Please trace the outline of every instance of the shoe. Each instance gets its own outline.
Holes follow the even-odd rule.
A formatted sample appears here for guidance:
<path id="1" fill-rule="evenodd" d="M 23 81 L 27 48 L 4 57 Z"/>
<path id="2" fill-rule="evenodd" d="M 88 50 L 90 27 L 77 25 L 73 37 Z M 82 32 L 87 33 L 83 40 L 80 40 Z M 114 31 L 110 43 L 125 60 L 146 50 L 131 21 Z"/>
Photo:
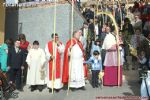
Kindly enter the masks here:
<path id="1" fill-rule="evenodd" d="M 41 92 L 42 92 L 43 89 L 38 89 L 40 93 Z"/>
<path id="2" fill-rule="evenodd" d="M 98 85 L 94 86 L 97 88 L 98 88 Z"/>
<path id="3" fill-rule="evenodd" d="M 95 86 L 91 86 L 94 88 L 95 88 Z"/>
<path id="4" fill-rule="evenodd" d="M 17 89 L 19 92 L 23 92 L 23 89 L 19 89 L 21 88 Z"/>
<path id="5" fill-rule="evenodd" d="M 38 86 L 39 93 L 40 92 L 42 92 L 43 88 L 43 86 Z"/>
<path id="6" fill-rule="evenodd" d="M 71 88 L 70 90 L 73 92 L 77 90 L 76 88 Z"/>
<path id="7" fill-rule="evenodd" d="M 60 90 L 61 89 L 55 89 L 55 90 L 57 94 Z"/>
<path id="8" fill-rule="evenodd" d="M 84 86 L 80 88 L 78 88 L 85 91 L 86 89 Z"/>
<path id="9" fill-rule="evenodd" d="M 31 92 L 32 92 L 37 89 L 36 88 L 35 86 L 31 86 Z"/>
<path id="10" fill-rule="evenodd" d="M 31 92 L 32 92 L 36 89 L 33 88 L 31 88 Z"/>

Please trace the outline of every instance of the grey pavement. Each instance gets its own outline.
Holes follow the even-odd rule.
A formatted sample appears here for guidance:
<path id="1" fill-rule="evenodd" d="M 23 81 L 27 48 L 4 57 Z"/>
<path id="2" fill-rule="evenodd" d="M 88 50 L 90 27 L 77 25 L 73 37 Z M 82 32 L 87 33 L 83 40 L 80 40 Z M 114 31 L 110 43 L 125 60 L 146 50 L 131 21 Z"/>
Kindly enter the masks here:
<path id="1" fill-rule="evenodd" d="M 48 89 L 46 88 L 41 92 L 40 92 L 37 90 L 33 92 L 30 91 L 29 86 L 25 86 L 24 88 L 24 92 L 19 92 L 18 98 L 14 99 L 8 99 L 11 100 L 98 100 L 98 99 L 99 97 L 104 96 L 102 97 L 108 96 L 106 97 L 115 96 L 139 96 L 140 94 L 140 86 L 138 82 L 138 75 L 137 70 L 134 71 L 124 71 L 123 85 L 120 87 L 114 86 L 116 87 L 105 87 L 105 86 L 101 88 L 92 88 L 92 87 L 89 82 L 88 84 L 87 82 L 86 86 L 86 90 L 83 90 L 69 91 L 69 93 L 67 96 L 67 90 L 62 89 L 62 90 L 57 93 L 51 94 L 53 93 L 49 93 Z M 117 100 L 124 100 L 122 99 L 114 99 Z M 102 100 L 103 99 L 99 99 L 100 100 Z M 107 100 L 109 99 L 104 99 Z M 112 98 L 111 100 L 113 100 Z"/>

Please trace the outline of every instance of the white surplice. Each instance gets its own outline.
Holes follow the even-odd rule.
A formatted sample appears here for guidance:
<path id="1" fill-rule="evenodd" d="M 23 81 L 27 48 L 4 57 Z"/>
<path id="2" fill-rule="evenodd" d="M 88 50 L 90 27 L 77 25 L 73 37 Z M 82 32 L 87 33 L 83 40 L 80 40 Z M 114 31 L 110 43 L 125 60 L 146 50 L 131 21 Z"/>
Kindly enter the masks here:
<path id="1" fill-rule="evenodd" d="M 84 72 L 83 59 L 84 61 L 83 57 L 83 53 L 81 49 L 78 44 L 76 44 L 72 47 L 71 56 L 71 67 L 69 67 L 70 73 L 72 73 L 68 76 L 70 76 L 70 87 L 77 88 L 79 88 L 85 86 Z"/>
<path id="2" fill-rule="evenodd" d="M 55 44 L 55 48 L 58 48 L 58 50 L 61 55 L 61 58 L 60 71 L 61 69 L 60 74 L 60 78 L 55 79 L 54 82 L 54 87 L 53 88 L 58 89 L 62 88 L 63 87 L 62 80 L 62 60 L 65 47 L 63 44 L 60 44 L 59 47 L 56 45 Z M 45 50 L 47 61 L 47 75 L 46 79 L 47 87 L 52 88 L 52 81 L 51 79 L 50 81 L 49 74 L 50 74 L 49 71 L 49 62 L 51 55 L 48 48 L 48 43 L 45 48 Z M 55 73 L 54 71 L 55 75 L 54 77 L 56 77 L 56 71 Z M 56 67 L 53 69 L 56 70 Z M 56 58 L 56 55 L 55 56 Z"/>
<path id="3" fill-rule="evenodd" d="M 43 79 L 41 79 L 41 70 L 43 70 L 44 66 L 45 61 L 46 63 L 46 59 L 45 54 L 43 49 L 39 48 L 37 49 L 30 49 L 29 53 L 28 53 L 26 61 L 29 67 L 28 66 L 27 79 L 27 83 L 25 84 L 32 85 L 43 85 L 45 84 L 45 80 Z"/>
<path id="4" fill-rule="evenodd" d="M 105 49 L 106 50 L 106 53 L 104 62 L 104 66 L 118 66 L 118 54 L 116 46 L 117 44 L 115 36 L 111 33 L 107 34 L 104 40 L 102 47 L 102 49 Z M 123 60 L 122 56 L 120 56 L 120 65 L 123 65 Z M 107 52 L 107 51 L 108 50 L 115 50 L 117 51 Z M 119 54 L 121 55 L 121 53 Z"/>

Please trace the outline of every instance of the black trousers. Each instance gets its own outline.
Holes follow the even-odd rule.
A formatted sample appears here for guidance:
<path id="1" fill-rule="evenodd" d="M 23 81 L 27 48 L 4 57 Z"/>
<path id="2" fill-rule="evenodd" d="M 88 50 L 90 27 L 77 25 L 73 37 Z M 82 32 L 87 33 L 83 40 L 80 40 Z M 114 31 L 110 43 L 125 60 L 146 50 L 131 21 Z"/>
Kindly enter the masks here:
<path id="1" fill-rule="evenodd" d="M 98 80 L 99 78 L 98 77 L 100 70 L 92 70 L 92 86 L 94 87 L 98 87 Z"/>
<path id="2" fill-rule="evenodd" d="M 23 80 L 23 84 L 26 84 L 27 74 L 28 66 L 26 62 L 25 61 L 23 73 L 24 79 Z"/>
<path id="3" fill-rule="evenodd" d="M 105 58 L 106 52 L 107 51 L 103 49 L 101 52 L 102 63 L 102 67 L 104 71 L 104 66 L 103 66 Z"/>
<path id="4" fill-rule="evenodd" d="M 16 84 L 16 88 L 19 89 L 21 89 L 21 69 L 19 69 L 11 68 L 9 71 L 9 81 L 11 81 Z"/>

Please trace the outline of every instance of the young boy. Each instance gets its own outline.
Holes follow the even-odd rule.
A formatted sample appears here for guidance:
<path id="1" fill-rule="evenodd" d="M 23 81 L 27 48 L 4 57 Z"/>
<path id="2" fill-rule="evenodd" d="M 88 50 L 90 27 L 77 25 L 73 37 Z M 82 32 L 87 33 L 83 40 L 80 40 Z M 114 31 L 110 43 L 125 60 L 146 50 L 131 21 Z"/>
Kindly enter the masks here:
<path id="1" fill-rule="evenodd" d="M 92 56 L 93 54 L 94 51 L 98 51 L 100 54 L 101 51 L 100 42 L 101 41 L 97 39 L 96 41 L 92 43 L 91 54 Z"/>
<path id="2" fill-rule="evenodd" d="M 102 71 L 102 62 L 100 57 L 100 53 L 96 50 L 93 52 L 93 56 L 91 56 L 89 60 L 85 62 L 85 63 L 89 64 L 88 63 L 92 65 L 91 67 L 92 75 L 92 86 L 93 88 L 98 87 L 98 78 L 99 80 L 98 76 L 100 71 Z"/>
<path id="3" fill-rule="evenodd" d="M 139 65 L 138 71 L 139 69 L 139 77 L 142 77 L 142 75 L 147 69 L 148 71 L 148 69 L 147 65 L 146 67 L 147 59 L 145 55 L 145 52 L 143 51 L 141 51 L 137 58 L 140 66 Z M 143 80 L 138 81 L 141 82 Z"/>
<path id="4" fill-rule="evenodd" d="M 147 62 L 147 57 L 146 59 L 145 52 L 143 51 L 141 51 L 139 56 L 137 57 L 138 59 L 139 64 L 140 62 L 140 67 L 144 67 L 145 66 Z"/>
<path id="5" fill-rule="evenodd" d="M 40 92 L 43 90 L 43 85 L 45 84 L 43 73 L 40 72 L 44 71 L 44 65 L 46 61 L 46 59 L 45 55 L 44 50 L 39 47 L 39 43 L 38 41 L 34 41 L 33 44 L 33 48 L 31 49 L 30 50 L 27 56 L 27 57 L 26 61 L 28 65 L 27 80 L 26 84 L 31 85 L 31 91 L 33 91 L 37 89 L 38 88 Z"/>

